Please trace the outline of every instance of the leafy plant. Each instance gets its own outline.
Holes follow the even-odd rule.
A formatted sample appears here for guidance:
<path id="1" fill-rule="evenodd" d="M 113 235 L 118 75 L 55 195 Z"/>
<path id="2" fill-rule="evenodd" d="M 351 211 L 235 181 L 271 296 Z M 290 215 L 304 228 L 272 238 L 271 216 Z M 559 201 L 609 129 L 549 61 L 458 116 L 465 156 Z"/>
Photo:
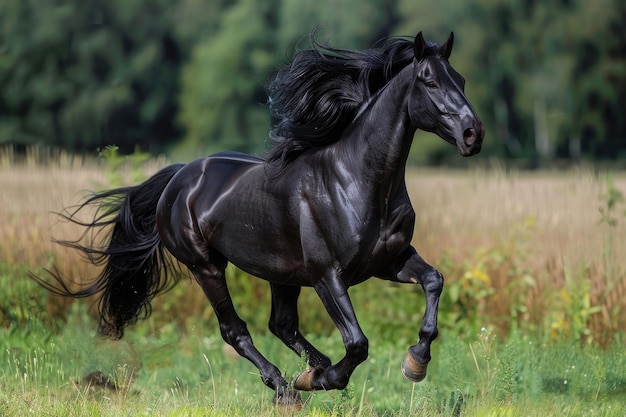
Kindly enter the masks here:
<path id="1" fill-rule="evenodd" d="M 479 398 L 484 400 L 494 387 L 496 376 L 497 357 L 495 353 L 494 345 L 495 337 L 490 330 L 483 328 L 479 333 L 477 342 L 468 344 L 471 352 L 472 358 L 476 368 L 476 372 L 478 376 L 478 380 L 476 384 L 476 391 Z"/>
<path id="2" fill-rule="evenodd" d="M 145 169 L 145 165 L 152 160 L 151 155 L 136 148 L 134 153 L 127 155 L 120 155 L 118 145 L 107 145 L 102 148 L 98 148 L 98 157 L 105 162 L 107 178 L 107 184 L 100 184 L 100 188 L 113 188 L 128 185 L 136 185 L 147 178 L 149 174 Z"/>

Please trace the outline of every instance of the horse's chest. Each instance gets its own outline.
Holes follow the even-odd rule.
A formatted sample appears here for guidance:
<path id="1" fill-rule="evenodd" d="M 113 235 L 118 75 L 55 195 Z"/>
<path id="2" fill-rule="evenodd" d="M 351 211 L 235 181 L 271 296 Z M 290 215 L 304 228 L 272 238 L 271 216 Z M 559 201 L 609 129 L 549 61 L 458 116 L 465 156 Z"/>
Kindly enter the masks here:
<path id="1" fill-rule="evenodd" d="M 401 228 L 393 230 L 384 229 L 374 245 L 371 255 L 372 260 L 384 263 L 390 262 L 393 259 L 406 249 L 410 242 L 412 234 L 412 230 Z"/>
<path id="2" fill-rule="evenodd" d="M 358 256 L 363 274 L 367 275 L 366 279 L 383 269 L 409 246 L 413 233 L 415 217 L 412 209 L 410 205 L 400 207 L 392 212 L 389 216 L 380 220 L 377 224 L 372 224 L 369 230 L 365 235 L 360 243 L 361 252 Z"/>

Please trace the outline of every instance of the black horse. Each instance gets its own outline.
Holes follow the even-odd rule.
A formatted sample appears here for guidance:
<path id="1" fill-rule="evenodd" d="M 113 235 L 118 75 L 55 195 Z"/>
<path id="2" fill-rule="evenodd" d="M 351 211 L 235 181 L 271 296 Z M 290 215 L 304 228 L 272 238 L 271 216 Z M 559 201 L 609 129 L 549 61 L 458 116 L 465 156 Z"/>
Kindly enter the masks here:
<path id="1" fill-rule="evenodd" d="M 292 383 L 296 390 L 344 389 L 356 367 L 368 357 L 368 342 L 359 325 L 347 289 L 374 276 L 394 282 L 422 285 L 426 298 L 426 309 L 417 344 L 410 347 L 401 368 L 406 378 L 417 383 L 425 377 L 432 342 L 437 335 L 438 302 L 443 286 L 443 275 L 423 260 L 411 245 L 415 216 L 405 185 L 405 164 L 416 129 L 432 132 L 456 146 L 463 157 L 479 153 L 485 129 L 464 93 L 464 79 L 449 64 L 453 35 L 441 46 L 425 41 L 420 32 L 414 40 L 394 39 L 377 48 L 361 51 L 334 49 L 313 43 L 313 49 L 296 52 L 292 63 L 277 72 L 269 85 L 269 105 L 276 122 L 270 136 L 276 142 L 265 159 L 228 151 L 186 164 L 168 166 L 140 185 L 116 189 L 92 195 L 66 218 L 91 230 L 109 231 L 103 245 L 60 242 L 83 251 L 95 263 L 103 263 L 103 272 L 83 290 L 72 292 L 58 273 L 53 273 L 55 285 L 39 280 L 47 289 L 66 296 L 85 297 L 101 293 L 99 308 L 101 316 L 100 332 L 121 339 L 124 327 L 149 314 L 152 297 L 176 283 L 180 274 L 172 274 L 172 256 L 188 268 L 214 308 L 224 340 L 259 369 L 262 382 L 276 392 L 274 400 L 279 403 L 300 402 L 300 394 L 291 388 L 279 370 L 256 349 L 244 321 L 236 313 L 226 284 L 225 269 L 228 261 L 252 275 L 270 281 L 272 301 L 269 329 L 297 354 L 305 356 L 310 367 Z M 335 364 L 306 340 L 299 330 L 297 301 L 302 286 L 313 287 L 339 330 L 345 346 L 345 356 Z M 75 215 L 92 204 L 98 207 L 94 220 L 82 223 Z"/>

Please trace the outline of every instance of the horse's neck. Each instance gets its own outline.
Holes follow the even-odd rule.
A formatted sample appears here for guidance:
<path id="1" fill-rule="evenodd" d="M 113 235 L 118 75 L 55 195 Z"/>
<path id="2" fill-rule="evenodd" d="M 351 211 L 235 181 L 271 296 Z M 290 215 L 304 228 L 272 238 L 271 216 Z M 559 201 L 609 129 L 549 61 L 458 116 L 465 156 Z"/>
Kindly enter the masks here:
<path id="1" fill-rule="evenodd" d="M 397 183 L 404 180 L 405 167 L 413 137 L 416 130 L 410 120 L 408 112 L 408 96 L 411 85 L 413 65 L 409 65 L 397 75 L 375 96 L 368 102 L 353 123 L 352 129 L 336 145 L 344 148 L 344 152 L 349 152 L 355 164 L 354 170 L 363 169 L 362 178 L 366 181 L 373 181 L 384 186 L 394 186 L 388 183 Z"/>

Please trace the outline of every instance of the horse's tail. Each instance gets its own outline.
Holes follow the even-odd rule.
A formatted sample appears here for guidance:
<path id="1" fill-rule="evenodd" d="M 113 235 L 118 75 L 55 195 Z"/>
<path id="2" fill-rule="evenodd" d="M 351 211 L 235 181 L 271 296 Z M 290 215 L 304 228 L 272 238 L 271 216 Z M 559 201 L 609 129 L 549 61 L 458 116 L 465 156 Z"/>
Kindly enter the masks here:
<path id="1" fill-rule="evenodd" d="M 62 245 L 80 250 L 92 264 L 105 266 L 100 274 L 86 287 L 72 292 L 58 271 L 50 272 L 56 283 L 51 284 L 34 275 L 33 278 L 46 289 L 58 295 L 81 298 L 101 293 L 99 304 L 100 321 L 99 330 L 102 334 L 118 339 L 122 337 L 125 327 L 151 314 L 150 302 L 159 293 L 171 288 L 178 282 L 180 275 L 173 265 L 172 259 L 165 251 L 157 231 L 156 216 L 157 203 L 166 186 L 184 164 L 176 164 L 164 168 L 140 185 L 120 188 L 93 194 L 72 211 L 60 215 L 69 221 L 87 228 L 77 241 L 56 241 Z M 96 211 L 92 221 L 82 221 L 76 216 L 85 209 L 96 206 Z M 103 238 L 100 244 L 95 238 Z M 86 244 L 80 243 L 87 240 Z"/>

